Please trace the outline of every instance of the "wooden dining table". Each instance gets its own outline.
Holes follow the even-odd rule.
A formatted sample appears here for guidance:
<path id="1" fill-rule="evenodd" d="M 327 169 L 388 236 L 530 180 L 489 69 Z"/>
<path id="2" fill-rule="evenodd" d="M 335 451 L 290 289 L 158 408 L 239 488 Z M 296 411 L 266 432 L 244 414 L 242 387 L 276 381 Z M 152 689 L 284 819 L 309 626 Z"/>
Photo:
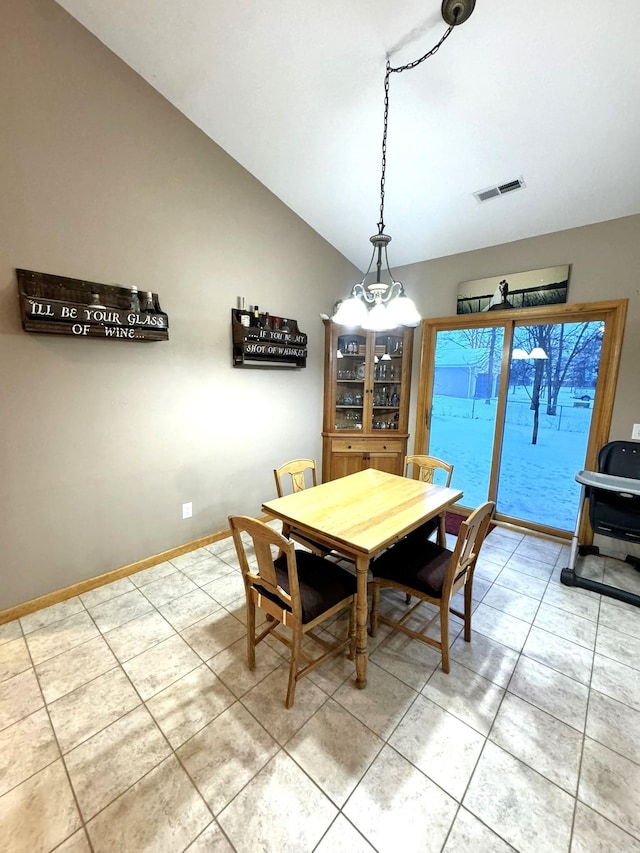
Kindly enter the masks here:
<path id="1" fill-rule="evenodd" d="M 357 579 L 356 683 L 359 688 L 365 688 L 367 679 L 367 585 L 370 560 L 378 553 L 435 516 L 443 513 L 464 495 L 461 490 L 435 485 L 373 469 L 367 469 L 329 482 L 263 503 L 263 512 L 313 540 L 339 552 L 355 562 Z"/>

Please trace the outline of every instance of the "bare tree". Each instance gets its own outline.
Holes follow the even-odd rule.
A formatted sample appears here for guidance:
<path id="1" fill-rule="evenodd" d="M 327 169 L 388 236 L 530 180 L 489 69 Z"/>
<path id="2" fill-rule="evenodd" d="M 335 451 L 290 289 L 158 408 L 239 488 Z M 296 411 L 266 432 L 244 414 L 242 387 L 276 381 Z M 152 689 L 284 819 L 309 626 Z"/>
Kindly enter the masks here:
<path id="1" fill-rule="evenodd" d="M 575 365 L 580 362 L 584 373 L 586 363 L 597 364 L 600 350 L 602 324 L 597 322 L 569 323 L 545 324 L 516 328 L 517 345 L 530 351 L 539 346 L 547 355 L 547 359 L 535 359 L 525 374 L 529 377 L 533 371 L 533 380 L 530 393 L 527 384 L 523 383 L 531 399 L 530 408 L 533 412 L 532 445 L 537 443 L 541 397 L 546 396 L 546 413 L 551 416 L 557 415 L 557 403 L 560 390 L 567 385 L 572 377 Z"/>

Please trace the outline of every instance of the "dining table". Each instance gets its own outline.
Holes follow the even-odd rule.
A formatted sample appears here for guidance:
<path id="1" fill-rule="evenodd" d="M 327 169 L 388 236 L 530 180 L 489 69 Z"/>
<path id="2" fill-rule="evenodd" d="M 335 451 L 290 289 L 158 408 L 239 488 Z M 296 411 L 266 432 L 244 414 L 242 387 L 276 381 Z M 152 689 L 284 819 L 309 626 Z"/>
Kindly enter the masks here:
<path id="1" fill-rule="evenodd" d="M 349 475 L 263 503 L 262 511 L 269 516 L 280 520 L 292 531 L 296 531 L 352 560 L 355 564 L 357 583 L 356 606 L 356 686 L 364 688 L 367 682 L 367 632 L 368 610 L 367 589 L 370 561 L 378 554 L 435 516 L 442 514 L 464 495 L 459 489 L 436 485 L 374 469 L 365 469 Z"/>

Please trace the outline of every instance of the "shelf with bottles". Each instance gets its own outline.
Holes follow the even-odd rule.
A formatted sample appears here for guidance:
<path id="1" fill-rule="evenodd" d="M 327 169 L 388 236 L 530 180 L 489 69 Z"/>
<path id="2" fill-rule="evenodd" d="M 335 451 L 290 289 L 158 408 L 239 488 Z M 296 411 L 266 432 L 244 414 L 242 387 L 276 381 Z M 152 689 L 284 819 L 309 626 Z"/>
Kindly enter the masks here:
<path id="1" fill-rule="evenodd" d="M 150 291 L 139 291 L 136 286 L 112 285 L 21 269 L 16 269 L 23 329 L 29 332 L 69 335 L 79 337 L 97 337 L 121 340 L 153 341 L 168 340 L 168 315 L 161 310 L 158 294 Z"/>
<path id="2" fill-rule="evenodd" d="M 383 417 L 382 413 L 374 412 L 374 418 L 372 426 L 374 430 L 398 430 L 399 426 L 399 412 L 397 412 L 392 416 Z"/>
<path id="3" fill-rule="evenodd" d="M 335 430 L 362 430 L 363 414 L 362 408 L 358 409 L 346 407 L 336 412 L 336 417 Z"/>
<path id="4" fill-rule="evenodd" d="M 233 361 L 234 367 L 283 367 L 287 368 L 306 367 L 307 347 L 307 335 L 299 330 L 297 320 L 271 315 L 267 312 L 261 313 L 256 305 L 249 310 L 239 308 L 231 310 Z"/>
<path id="5" fill-rule="evenodd" d="M 373 391 L 373 405 L 374 409 L 379 407 L 390 408 L 399 408 L 401 396 L 401 388 L 400 384 L 391 384 L 375 383 Z"/>

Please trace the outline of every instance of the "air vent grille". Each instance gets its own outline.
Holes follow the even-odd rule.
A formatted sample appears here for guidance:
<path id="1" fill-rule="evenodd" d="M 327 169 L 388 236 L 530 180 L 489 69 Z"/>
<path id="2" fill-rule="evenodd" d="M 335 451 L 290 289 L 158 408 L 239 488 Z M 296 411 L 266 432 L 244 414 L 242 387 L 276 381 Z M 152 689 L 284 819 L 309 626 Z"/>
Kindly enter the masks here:
<path id="1" fill-rule="evenodd" d="M 490 199 L 527 187 L 522 176 L 521 177 L 490 187 L 484 189 L 473 193 L 474 197 L 480 202 L 484 202 Z"/>

